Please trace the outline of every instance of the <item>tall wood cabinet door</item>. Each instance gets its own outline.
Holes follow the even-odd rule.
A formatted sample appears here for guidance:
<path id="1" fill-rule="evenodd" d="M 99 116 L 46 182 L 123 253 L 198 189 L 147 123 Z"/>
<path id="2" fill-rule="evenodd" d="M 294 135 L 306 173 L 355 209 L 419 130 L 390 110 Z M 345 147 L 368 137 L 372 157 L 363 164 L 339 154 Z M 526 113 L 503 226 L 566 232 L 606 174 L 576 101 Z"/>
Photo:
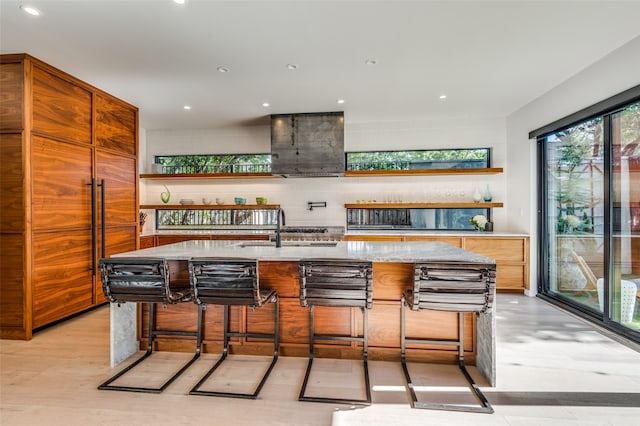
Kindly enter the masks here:
<path id="1" fill-rule="evenodd" d="M 32 74 L 33 88 L 33 109 L 32 131 L 59 139 L 81 143 L 92 144 L 92 94 L 84 88 L 34 65 Z"/>
<path id="2" fill-rule="evenodd" d="M 107 228 L 115 226 L 136 226 L 138 220 L 138 216 L 136 203 L 137 197 L 136 158 L 122 156 L 108 152 L 96 151 L 96 176 L 99 181 L 104 179 L 105 224 Z"/>
<path id="3" fill-rule="evenodd" d="M 136 158 L 96 150 L 96 175 L 98 182 L 104 180 L 103 194 L 104 198 L 104 205 L 98 201 L 99 228 L 97 257 L 101 257 L 103 249 L 102 232 L 102 226 L 105 234 L 104 249 L 106 257 L 119 253 L 136 249 L 138 216 L 136 203 L 137 199 Z M 100 279 L 96 277 L 96 303 L 102 303 L 103 301 Z"/>
<path id="4" fill-rule="evenodd" d="M 32 253 L 33 267 L 33 328 L 40 327 L 90 307 L 93 301 L 92 249 L 91 166 L 91 146 L 68 143 L 32 135 L 32 205 L 33 237 Z"/>
<path id="5" fill-rule="evenodd" d="M 2 95 L 0 98 L 0 130 L 22 130 L 24 127 L 23 123 L 24 101 L 24 67 L 22 62 L 18 63 L 10 63 L 0 64 L 0 84 L 2 88 Z"/>
<path id="6" fill-rule="evenodd" d="M 96 112 L 96 122 L 95 129 L 97 146 L 129 155 L 137 155 L 136 135 L 137 129 L 137 109 L 122 104 L 104 96 L 98 94 L 95 98 Z"/>
<path id="7" fill-rule="evenodd" d="M 21 133 L 0 133 L 0 184 L 0 200 L 2 200 L 0 211 L 0 232 L 5 233 L 19 233 L 23 232 L 25 228 L 24 193 L 24 184 L 23 137 Z"/>
<path id="8" fill-rule="evenodd" d="M 56 231 L 34 233 L 33 242 L 33 327 L 36 328 L 47 324 L 88 308 L 93 305 L 93 289 L 91 233 L 84 230 L 54 230 Z"/>
<path id="9" fill-rule="evenodd" d="M 91 219 L 91 147 L 57 141 L 37 136 L 32 136 L 32 210 L 33 230 L 37 231 L 62 228 L 81 228 L 89 230 L 92 224 Z"/>

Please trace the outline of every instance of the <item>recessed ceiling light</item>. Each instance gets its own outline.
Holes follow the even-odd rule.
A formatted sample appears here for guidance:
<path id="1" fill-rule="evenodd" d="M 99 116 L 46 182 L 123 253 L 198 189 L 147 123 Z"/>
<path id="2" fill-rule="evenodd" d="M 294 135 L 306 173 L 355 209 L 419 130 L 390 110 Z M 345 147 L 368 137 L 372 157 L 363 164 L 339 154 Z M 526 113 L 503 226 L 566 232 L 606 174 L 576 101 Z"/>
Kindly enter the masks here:
<path id="1" fill-rule="evenodd" d="M 228 67 L 220 66 L 217 68 L 217 72 L 218 71 L 222 73 L 226 73 L 230 71 L 230 69 Z"/>
<path id="2" fill-rule="evenodd" d="M 186 110 L 191 110 L 191 106 L 187 105 L 184 105 L 183 109 Z"/>
<path id="3" fill-rule="evenodd" d="M 345 102 L 345 100 L 343 99 L 338 99 L 336 102 L 339 104 L 344 104 Z"/>
<path id="4" fill-rule="evenodd" d="M 39 10 L 31 6 L 25 5 L 20 5 L 20 8 L 26 13 L 34 16 L 38 16 L 41 14 Z"/>
<path id="5" fill-rule="evenodd" d="M 265 102 L 261 105 L 264 107 L 268 107 L 271 105 L 267 102 Z"/>
<path id="6" fill-rule="evenodd" d="M 367 59 L 365 62 L 366 65 L 375 65 L 377 64 L 377 60 L 375 59 Z"/>
<path id="7" fill-rule="evenodd" d="M 295 70 L 299 67 L 298 66 L 297 64 L 290 63 L 285 66 L 290 70 Z"/>
<path id="8" fill-rule="evenodd" d="M 186 0 L 173 0 L 174 3 L 179 4 L 181 5 L 186 3 Z"/>
<path id="9" fill-rule="evenodd" d="M 447 95 L 443 94 L 439 96 L 439 99 L 443 100 L 447 98 Z"/>

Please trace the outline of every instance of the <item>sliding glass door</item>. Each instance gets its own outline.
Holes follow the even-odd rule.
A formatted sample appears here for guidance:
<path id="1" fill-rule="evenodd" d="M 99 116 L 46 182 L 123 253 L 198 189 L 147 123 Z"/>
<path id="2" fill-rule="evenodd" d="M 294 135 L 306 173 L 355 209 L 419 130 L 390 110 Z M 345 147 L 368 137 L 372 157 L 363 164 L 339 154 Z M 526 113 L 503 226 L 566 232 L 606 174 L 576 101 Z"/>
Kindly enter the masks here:
<path id="1" fill-rule="evenodd" d="M 613 213 L 612 246 L 613 270 L 608 291 L 612 303 L 608 304 L 611 308 L 610 316 L 611 320 L 640 331 L 640 314 L 637 299 L 640 295 L 640 150 L 640 103 L 637 103 L 611 115 L 612 155 L 612 205 Z"/>
<path id="2" fill-rule="evenodd" d="M 539 295 L 635 340 L 640 341 L 640 104 L 638 100 L 639 86 L 634 97 L 621 105 L 611 103 L 600 113 L 594 113 L 595 105 L 584 118 L 571 121 L 569 117 L 546 127 L 537 134 L 540 162 L 540 276 Z"/>
<path id="3" fill-rule="evenodd" d="M 604 276 L 605 255 L 604 250 L 604 172 L 603 119 L 594 119 L 555 133 L 548 135 L 545 142 L 545 164 L 547 188 L 546 193 L 546 227 L 548 231 L 548 247 L 547 266 L 549 279 L 548 291 L 554 295 L 591 310 L 604 311 L 598 297 L 598 285 Z"/>

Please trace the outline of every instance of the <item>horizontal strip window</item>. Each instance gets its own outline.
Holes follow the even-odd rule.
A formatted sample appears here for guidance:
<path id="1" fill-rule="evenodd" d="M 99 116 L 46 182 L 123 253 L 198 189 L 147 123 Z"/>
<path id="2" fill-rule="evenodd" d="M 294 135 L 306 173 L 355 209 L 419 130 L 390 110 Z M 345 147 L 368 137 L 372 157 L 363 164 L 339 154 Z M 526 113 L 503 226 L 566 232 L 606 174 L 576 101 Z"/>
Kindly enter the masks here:
<path id="1" fill-rule="evenodd" d="M 221 173 L 260 173 L 271 172 L 271 154 L 213 154 L 205 155 L 188 155 L 154 156 L 153 173 L 164 174 L 198 174 Z"/>
<path id="2" fill-rule="evenodd" d="M 413 150 L 392 151 L 346 152 L 346 158 L 347 170 L 351 171 L 370 170 L 417 170 L 481 168 L 489 168 L 491 163 L 490 155 L 492 151 L 488 148 L 474 148 L 472 149 Z"/>
<path id="3" fill-rule="evenodd" d="M 468 149 L 412 150 L 384 151 L 346 152 L 346 171 L 370 171 L 437 170 L 491 168 L 491 148 L 472 148 Z M 152 174 L 204 174 L 227 173 L 268 173 L 272 172 L 271 163 L 271 154 L 230 154 L 165 155 L 154 156 L 154 163 L 152 167 Z"/>

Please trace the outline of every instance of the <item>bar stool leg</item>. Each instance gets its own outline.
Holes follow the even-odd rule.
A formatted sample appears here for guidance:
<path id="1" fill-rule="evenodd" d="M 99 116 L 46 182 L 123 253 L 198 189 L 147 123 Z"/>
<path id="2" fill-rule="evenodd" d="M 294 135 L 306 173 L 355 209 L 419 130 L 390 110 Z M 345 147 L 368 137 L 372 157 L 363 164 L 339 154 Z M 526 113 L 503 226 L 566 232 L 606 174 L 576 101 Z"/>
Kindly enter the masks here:
<path id="1" fill-rule="evenodd" d="M 363 315 L 363 357 L 364 377 L 365 383 L 366 399 L 364 403 L 371 404 L 372 396 L 371 397 L 370 381 L 368 367 L 368 312 L 366 308 L 361 308 Z"/>
<path id="2" fill-rule="evenodd" d="M 188 368 L 199 358 L 201 349 L 200 350 L 202 335 L 202 308 L 198 307 L 197 318 L 197 328 L 196 332 L 173 331 L 161 330 L 156 329 L 156 303 L 148 303 L 149 307 L 149 316 L 148 339 L 147 350 L 141 357 L 118 373 L 110 378 L 99 386 L 98 389 L 103 390 L 110 390 L 153 393 L 161 393 L 183 373 Z M 194 356 L 185 364 L 172 376 L 158 388 L 154 388 L 141 386 L 124 386 L 112 385 L 110 384 L 123 376 L 141 363 L 153 354 L 153 343 L 157 335 L 168 335 L 191 336 L 196 337 L 196 348 Z"/>
<path id="3" fill-rule="evenodd" d="M 329 336 L 319 336 L 318 339 L 331 340 L 340 340 L 363 341 L 363 358 L 364 378 L 366 395 L 365 399 L 334 398 L 306 396 L 306 391 L 314 359 L 314 345 L 315 341 L 314 322 L 314 305 L 309 305 L 309 359 L 302 386 L 300 391 L 298 400 L 308 402 L 333 403 L 339 403 L 355 405 L 371 405 L 371 397 L 370 382 L 368 368 L 368 335 L 367 331 L 368 325 L 367 309 L 361 308 L 363 315 L 363 335 L 362 339 L 349 337 Z"/>
<path id="4" fill-rule="evenodd" d="M 242 333 L 229 332 L 229 305 L 223 305 L 223 351 L 221 356 L 215 364 L 189 392 L 190 395 L 196 395 L 229 397 L 245 399 L 257 399 L 262 388 L 266 382 L 278 359 L 279 343 L 279 298 L 275 294 L 274 309 L 274 334 Z M 229 351 L 229 337 L 244 337 L 267 338 L 273 338 L 274 342 L 274 354 L 271 362 L 258 385 L 252 393 L 243 393 L 201 390 L 200 387 L 205 383 L 227 358 Z"/>
<path id="5" fill-rule="evenodd" d="M 406 321 L 406 315 L 405 313 L 406 303 L 404 296 L 401 299 L 401 362 L 406 382 L 411 398 L 411 408 L 457 411 L 485 413 L 490 414 L 494 412 L 491 405 L 466 369 L 464 362 L 464 312 L 458 312 L 459 328 L 458 332 L 459 336 L 457 341 L 438 341 L 428 340 L 406 339 L 406 333 L 405 329 Z M 456 345 L 458 348 L 458 365 L 466 380 L 471 391 L 480 404 L 480 406 L 471 406 L 435 403 L 419 402 L 409 372 L 406 361 L 406 344 L 408 340 L 411 343 L 436 344 Z"/>

